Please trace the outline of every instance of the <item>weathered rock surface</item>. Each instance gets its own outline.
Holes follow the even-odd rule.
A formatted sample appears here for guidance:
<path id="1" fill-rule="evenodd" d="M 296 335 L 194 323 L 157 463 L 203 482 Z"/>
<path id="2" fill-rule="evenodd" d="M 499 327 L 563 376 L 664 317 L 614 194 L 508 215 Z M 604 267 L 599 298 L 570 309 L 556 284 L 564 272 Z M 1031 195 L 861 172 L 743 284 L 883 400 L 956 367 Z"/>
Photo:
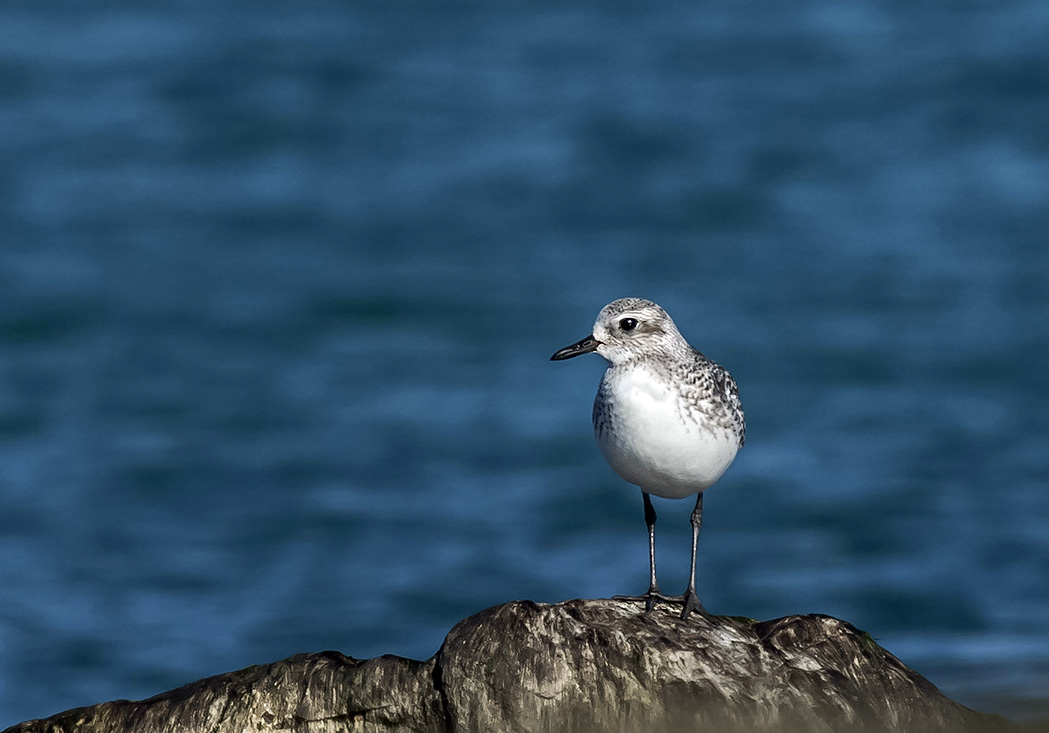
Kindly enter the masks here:
<path id="1" fill-rule="evenodd" d="M 678 619 L 672 607 L 640 614 L 638 604 L 606 600 L 577 600 L 554 605 L 513 602 L 470 616 L 452 629 L 438 653 L 426 663 L 387 655 L 362 662 L 335 652 L 297 655 L 279 662 L 212 677 L 140 702 L 114 701 L 12 726 L 6 733 L 174 733 L 262 731 L 330 732 L 371 731 L 425 732 L 654 731 L 1003 731 L 1046 730 L 975 712 L 951 700 L 852 625 L 824 615 L 792 616 L 765 622 L 728 617 Z"/>

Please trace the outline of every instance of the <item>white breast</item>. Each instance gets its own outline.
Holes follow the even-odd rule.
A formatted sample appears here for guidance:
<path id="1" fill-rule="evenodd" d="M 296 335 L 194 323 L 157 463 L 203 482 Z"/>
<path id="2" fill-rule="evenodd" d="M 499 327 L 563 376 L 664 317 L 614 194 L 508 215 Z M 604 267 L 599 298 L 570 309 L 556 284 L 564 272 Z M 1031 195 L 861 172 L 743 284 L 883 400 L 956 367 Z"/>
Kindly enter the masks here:
<path id="1" fill-rule="evenodd" d="M 608 429 L 595 431 L 603 455 L 618 475 L 648 493 L 667 498 L 683 498 L 706 489 L 720 477 L 732 462 L 738 449 L 738 437 L 704 418 L 703 411 L 686 405 L 668 383 L 642 366 L 629 369 L 608 369 L 597 399 L 609 411 Z"/>

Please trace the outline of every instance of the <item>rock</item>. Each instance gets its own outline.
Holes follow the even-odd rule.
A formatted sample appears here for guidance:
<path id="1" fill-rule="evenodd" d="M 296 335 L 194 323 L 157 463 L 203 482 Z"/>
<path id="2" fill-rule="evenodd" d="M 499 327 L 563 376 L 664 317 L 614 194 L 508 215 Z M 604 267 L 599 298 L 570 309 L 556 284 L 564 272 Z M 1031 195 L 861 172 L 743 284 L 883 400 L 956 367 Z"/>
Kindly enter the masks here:
<path id="1" fill-rule="evenodd" d="M 441 700 L 433 681 L 434 663 L 387 656 L 361 661 L 333 652 L 296 655 L 272 664 L 256 666 L 208 678 L 139 702 L 122 700 L 70 710 L 45 719 L 30 721 L 12 727 L 3 733 L 100 733 L 104 732 L 177 733 L 263 731 L 306 731 L 318 733 L 332 731 L 444 731 L 444 717 Z"/>
<path id="2" fill-rule="evenodd" d="M 111 733 L 289 731 L 305 733 L 370 731 L 449 733 L 463 731 L 705 731 L 1035 731 L 998 717 L 975 712 L 945 697 L 930 683 L 847 622 L 821 615 L 792 616 L 765 622 L 729 617 L 679 619 L 671 606 L 642 614 L 637 603 L 603 600 L 579 600 L 550 605 L 521 601 L 495 607 L 465 619 L 452 629 L 438 653 L 426 663 L 387 655 L 362 662 L 335 652 L 307 654 L 202 680 L 140 702 L 114 701 L 16 725 L 3 733 Z"/>

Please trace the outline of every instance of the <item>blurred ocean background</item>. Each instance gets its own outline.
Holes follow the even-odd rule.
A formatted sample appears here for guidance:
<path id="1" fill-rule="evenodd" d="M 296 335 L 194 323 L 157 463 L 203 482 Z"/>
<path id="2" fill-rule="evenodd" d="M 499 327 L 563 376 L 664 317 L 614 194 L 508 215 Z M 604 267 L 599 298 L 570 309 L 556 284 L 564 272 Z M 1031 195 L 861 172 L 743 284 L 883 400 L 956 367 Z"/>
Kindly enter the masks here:
<path id="1" fill-rule="evenodd" d="M 822 0 L 631 3 L 443 2 L 76 3 L 11 0 L 0 7 L 0 726 L 114 698 L 141 698 L 210 675 L 318 649 L 427 658 L 461 617 L 519 597 L 549 602 L 643 590 L 648 557 L 640 496 L 604 464 L 590 432 L 590 406 L 603 365 L 598 357 L 550 364 L 551 352 L 588 334 L 600 306 L 626 294 L 652 298 L 667 308 L 691 342 L 736 375 L 748 417 L 748 444 L 707 499 L 699 562 L 699 592 L 710 611 L 762 618 L 816 611 L 849 619 L 962 703 L 1020 718 L 1049 717 L 1049 5 L 1040 1 L 903 3 Z M 658 554 L 663 587 L 676 592 L 687 577 L 690 502 L 659 502 Z"/>

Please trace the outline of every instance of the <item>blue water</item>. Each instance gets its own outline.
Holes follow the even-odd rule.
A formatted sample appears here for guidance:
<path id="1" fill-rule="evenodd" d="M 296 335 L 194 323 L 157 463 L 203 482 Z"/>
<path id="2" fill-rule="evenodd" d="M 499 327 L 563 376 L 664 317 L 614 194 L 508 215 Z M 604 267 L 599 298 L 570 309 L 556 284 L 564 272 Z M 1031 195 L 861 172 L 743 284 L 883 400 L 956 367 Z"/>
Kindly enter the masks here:
<path id="1" fill-rule="evenodd" d="M 1022 717 L 1049 715 L 1049 86 L 1049 8 L 1037 0 L 996 3 L 755 2 L 566 4 L 510 2 L 277 3 L 79 4 L 50 1 L 0 6 L 0 726 L 107 699 L 145 697 L 205 676 L 312 650 L 428 657 L 459 618 L 508 599 L 558 600 L 641 591 L 648 563 L 639 492 L 617 479 L 599 456 L 588 422 L 601 359 L 548 363 L 551 352 L 586 335 L 600 306 L 616 297 L 639 294 L 664 304 L 693 344 L 734 372 L 748 413 L 748 444 L 707 499 L 698 573 L 701 595 L 711 611 L 765 618 L 807 611 L 847 618 L 963 703 Z M 685 585 L 690 502 L 660 502 L 659 557 L 664 587 Z"/>

